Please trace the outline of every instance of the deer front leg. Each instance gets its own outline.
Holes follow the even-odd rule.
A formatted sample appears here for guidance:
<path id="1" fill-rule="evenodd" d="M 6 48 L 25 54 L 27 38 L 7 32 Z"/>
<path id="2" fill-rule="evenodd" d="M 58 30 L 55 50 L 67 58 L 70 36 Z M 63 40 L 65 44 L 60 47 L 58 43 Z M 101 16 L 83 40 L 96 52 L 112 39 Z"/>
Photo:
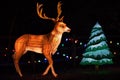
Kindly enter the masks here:
<path id="1" fill-rule="evenodd" d="M 44 71 L 43 75 L 46 75 L 48 72 L 51 67 L 52 75 L 53 73 L 54 77 L 57 77 L 57 73 L 56 75 L 53 65 L 53 61 L 52 58 L 50 54 L 46 54 L 48 55 L 45 55 L 46 59 L 48 60 L 49 64 L 45 71 Z"/>

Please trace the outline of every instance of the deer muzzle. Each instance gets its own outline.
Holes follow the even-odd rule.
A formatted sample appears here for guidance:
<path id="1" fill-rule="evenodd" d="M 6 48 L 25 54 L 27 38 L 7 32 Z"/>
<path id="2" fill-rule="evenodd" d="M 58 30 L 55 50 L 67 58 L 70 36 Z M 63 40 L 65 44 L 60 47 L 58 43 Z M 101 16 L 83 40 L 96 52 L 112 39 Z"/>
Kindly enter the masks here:
<path id="1" fill-rule="evenodd" d="M 70 28 L 67 28 L 67 29 L 68 34 L 71 30 Z"/>

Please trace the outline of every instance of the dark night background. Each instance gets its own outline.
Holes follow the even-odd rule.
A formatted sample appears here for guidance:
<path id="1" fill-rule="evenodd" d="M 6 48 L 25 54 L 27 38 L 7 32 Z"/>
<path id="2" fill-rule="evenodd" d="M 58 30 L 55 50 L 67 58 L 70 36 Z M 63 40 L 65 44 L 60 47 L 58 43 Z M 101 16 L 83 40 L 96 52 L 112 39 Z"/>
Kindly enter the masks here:
<path id="1" fill-rule="evenodd" d="M 108 39 L 112 39 L 115 38 L 115 40 L 118 39 L 120 32 L 120 28 L 119 30 L 120 24 L 120 15 L 119 8 L 120 10 L 119 3 L 119 2 L 111 0 L 111 1 L 93 0 L 82 0 L 76 1 L 70 0 L 61 0 L 63 4 L 62 7 L 62 11 L 63 9 L 62 15 L 64 15 L 65 16 L 64 21 L 72 30 L 71 34 L 81 38 L 81 39 L 88 38 L 88 37 L 90 34 L 91 29 L 95 24 L 98 21 L 103 28 L 104 31 Z M 1 25 L 0 34 L 0 40 L 2 37 L 2 39 L 6 37 L 7 36 L 19 36 L 25 33 L 43 34 L 46 33 L 50 32 L 50 29 L 51 31 L 53 27 L 50 26 L 51 22 L 47 20 L 40 19 L 37 15 L 36 10 L 36 3 L 39 2 L 44 4 L 44 11 L 46 14 L 47 15 L 51 17 L 56 17 L 56 8 L 57 2 L 60 0 L 31 0 L 27 1 L 23 0 L 15 1 L 17 0 L 10 0 L 5 2 L 4 1 L 1 12 L 2 13 L 1 18 L 1 22 L 0 27 Z"/>
<path id="2" fill-rule="evenodd" d="M 62 7 L 63 12 L 62 13 L 65 17 L 64 22 L 68 24 L 72 30 L 72 34 L 76 35 L 82 38 L 82 36 L 87 37 L 89 34 L 91 29 L 97 21 L 99 22 L 104 29 L 106 35 L 113 36 L 118 36 L 120 31 L 119 29 L 120 23 L 120 15 L 119 8 L 120 10 L 119 3 L 120 2 L 110 1 L 106 1 L 106 2 L 99 0 L 90 0 L 92 1 L 86 0 L 82 0 L 76 1 L 70 0 L 72 1 L 66 0 L 61 0 L 63 4 Z M 60 0 L 32 0 L 26 1 L 22 0 L 18 1 L 14 0 L 10 0 L 10 1 L 3 3 L 6 4 L 2 6 L 2 12 L 1 10 L 2 16 L 1 14 L 2 19 L 0 33 L 2 35 L 20 35 L 24 33 L 44 33 L 47 31 L 48 33 L 50 29 L 51 31 L 51 27 L 49 25 L 49 22 L 39 18 L 37 15 L 36 10 L 36 3 L 38 2 L 43 3 L 45 7 L 44 10 L 45 14 L 51 17 L 56 17 L 56 8 L 57 2 Z M 47 22 L 48 24 L 46 24 Z"/>
<path id="3" fill-rule="evenodd" d="M 67 36 L 79 39 L 79 41 L 86 43 L 87 42 L 90 35 L 91 29 L 95 24 L 98 21 L 102 27 L 104 32 L 106 36 L 108 41 L 113 41 L 113 43 L 116 43 L 120 41 L 120 36 L 119 38 L 120 31 L 119 26 L 120 28 L 120 2 L 114 0 L 109 1 L 95 0 L 80 0 L 76 1 L 70 0 L 61 0 L 62 1 L 63 5 L 62 6 L 62 14 L 60 14 L 65 16 L 64 21 L 72 30 L 70 34 L 64 34 L 64 36 Z M 20 0 L 18 1 L 14 0 L 11 0 L 3 2 L 1 9 L 1 22 L 0 27 L 1 25 L 0 34 L 0 47 L 13 47 L 14 41 L 20 36 L 26 33 L 37 34 L 44 34 L 50 32 L 53 28 L 52 22 L 47 20 L 42 20 L 44 19 L 39 18 L 36 12 L 36 3 L 38 2 L 44 4 L 44 10 L 43 10 L 46 14 L 47 16 L 52 17 L 56 17 L 57 13 L 56 9 L 57 3 L 59 0 Z M 109 47 L 114 50 L 112 51 L 116 50 L 114 46 Z M 119 48 L 120 47 L 117 47 L 117 51 Z"/>
<path id="4" fill-rule="evenodd" d="M 73 38 L 78 39 L 82 42 L 85 43 L 87 42 L 92 28 L 95 24 L 97 22 L 99 22 L 102 27 L 104 32 L 106 36 L 108 41 L 113 41 L 113 43 L 117 43 L 118 42 L 120 43 L 120 19 L 120 2 L 119 2 L 115 0 L 106 1 L 100 0 L 61 0 L 62 1 L 63 5 L 62 6 L 62 15 L 64 15 L 64 21 L 72 30 L 70 34 L 65 34 L 63 35 L 68 37 L 68 36 Z M 13 48 L 14 41 L 20 36 L 26 33 L 37 34 L 44 34 L 49 32 L 53 29 L 52 22 L 47 20 L 42 20 L 44 19 L 39 18 L 36 12 L 36 3 L 38 2 L 44 4 L 44 8 L 43 10 L 46 14 L 47 16 L 52 17 L 56 17 L 57 13 L 56 9 L 57 3 L 59 0 L 10 0 L 0 3 L 2 4 L 0 8 L 1 9 L 0 14 L 1 12 L 0 23 L 0 49 L 3 48 L 7 47 L 9 48 Z M 120 57 L 120 46 L 115 47 L 117 46 L 114 44 L 109 46 L 112 52 L 116 51 L 117 53 L 117 55 L 115 55 L 114 60 L 118 67 L 119 64 L 120 66 L 120 61 L 119 63 Z"/>

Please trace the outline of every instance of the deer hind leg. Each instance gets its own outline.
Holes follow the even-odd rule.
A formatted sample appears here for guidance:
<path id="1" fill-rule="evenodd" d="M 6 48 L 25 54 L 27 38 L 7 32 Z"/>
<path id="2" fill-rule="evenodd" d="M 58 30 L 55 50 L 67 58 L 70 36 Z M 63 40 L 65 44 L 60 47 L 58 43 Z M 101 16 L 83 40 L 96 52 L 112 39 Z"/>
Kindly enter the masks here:
<path id="1" fill-rule="evenodd" d="M 12 55 L 14 63 L 14 64 L 16 71 L 19 75 L 21 78 L 23 76 L 20 69 L 19 65 L 19 61 L 23 54 L 24 53 L 25 55 L 25 52 L 21 51 L 18 53 L 17 52 Z M 22 52 L 23 52 L 23 53 L 22 54 Z"/>
<path id="2" fill-rule="evenodd" d="M 52 58 L 50 54 L 46 54 L 48 55 L 44 55 L 48 61 L 49 63 L 48 67 L 46 69 L 43 74 L 44 75 L 46 75 L 48 72 L 51 67 L 52 75 L 53 73 L 54 77 L 57 77 L 57 73 L 56 75 L 53 65 L 53 62 Z"/>

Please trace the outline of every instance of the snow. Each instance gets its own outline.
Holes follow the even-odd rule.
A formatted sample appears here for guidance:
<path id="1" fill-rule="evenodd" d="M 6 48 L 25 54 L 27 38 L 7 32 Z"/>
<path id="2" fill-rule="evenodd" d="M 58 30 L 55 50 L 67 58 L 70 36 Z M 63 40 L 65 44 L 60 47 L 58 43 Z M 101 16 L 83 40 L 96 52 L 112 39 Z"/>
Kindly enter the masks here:
<path id="1" fill-rule="evenodd" d="M 91 34 L 90 38 L 104 31 L 101 30 L 99 30 L 95 31 L 95 32 Z"/>
<path id="2" fill-rule="evenodd" d="M 97 21 L 93 28 L 101 28 L 101 26 Z"/>
<path id="3" fill-rule="evenodd" d="M 87 52 L 82 55 L 85 56 L 87 55 L 97 57 L 98 55 L 102 57 L 103 55 L 106 56 L 110 54 L 110 51 L 107 49 L 101 49 L 103 50 L 99 50 Z"/>
<path id="4" fill-rule="evenodd" d="M 112 63 L 112 59 L 107 58 L 111 53 L 109 49 L 110 48 L 106 48 L 108 45 L 105 40 L 106 40 L 106 39 L 105 35 L 104 35 L 101 27 L 98 22 L 94 25 L 94 26 L 91 32 L 91 36 L 88 38 L 90 39 L 87 45 L 88 45 L 86 49 L 86 51 L 87 52 L 83 53 L 83 58 L 81 62 L 81 64 L 90 64 L 88 63 L 92 64 L 96 64 L 99 65 L 109 63 L 107 64 L 111 63 L 110 64 Z M 96 59 L 101 59 L 99 60 Z"/>
<path id="5" fill-rule="evenodd" d="M 94 41 L 96 41 L 100 39 L 101 38 L 106 38 L 104 34 L 102 34 L 100 35 L 95 37 L 91 39 L 88 43 L 88 45 Z"/>
<path id="6" fill-rule="evenodd" d="M 89 58 L 83 58 L 81 62 L 83 62 L 88 61 L 89 63 L 93 61 L 97 61 L 95 59 Z"/>
<path id="7" fill-rule="evenodd" d="M 100 60 L 101 64 L 104 60 L 104 62 L 108 62 L 112 61 L 112 59 L 104 58 Z"/>
<path id="8" fill-rule="evenodd" d="M 81 62 L 86 62 L 86 61 L 90 63 L 92 62 L 96 62 L 100 61 L 98 62 L 103 63 L 103 61 L 107 63 L 108 62 L 112 61 L 112 59 L 104 58 L 100 60 L 96 60 L 92 58 L 83 58 Z"/>
<path id="9" fill-rule="evenodd" d="M 96 47 L 96 48 L 99 47 L 103 47 L 101 46 L 106 45 L 108 44 L 104 41 L 101 41 L 100 43 L 93 45 L 89 45 L 91 46 L 87 47 L 92 49 Z"/>

